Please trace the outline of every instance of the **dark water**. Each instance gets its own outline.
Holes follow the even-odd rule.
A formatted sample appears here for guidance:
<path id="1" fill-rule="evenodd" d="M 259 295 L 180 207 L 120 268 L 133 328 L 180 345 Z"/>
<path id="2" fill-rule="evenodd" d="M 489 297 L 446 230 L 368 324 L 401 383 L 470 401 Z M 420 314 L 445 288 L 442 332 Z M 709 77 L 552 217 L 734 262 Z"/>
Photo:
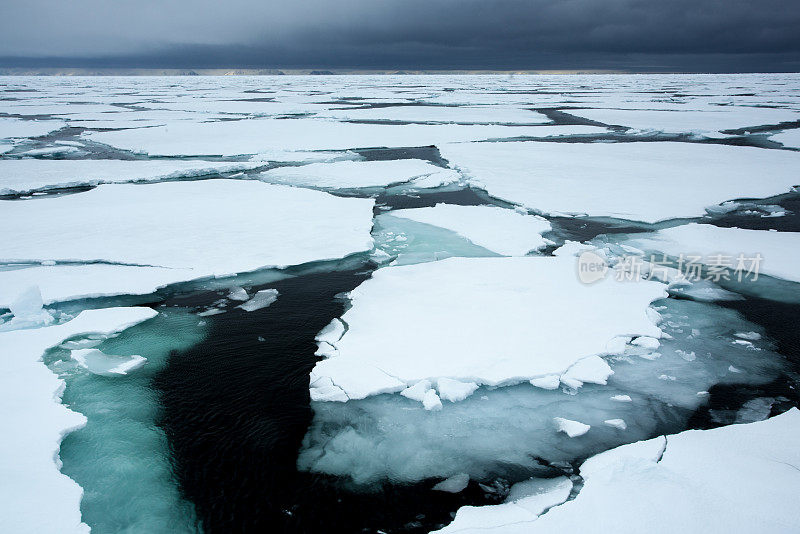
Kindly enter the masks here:
<path id="1" fill-rule="evenodd" d="M 249 313 L 236 309 L 208 318 L 210 330 L 206 341 L 190 350 L 174 353 L 154 384 L 162 399 L 164 416 L 161 422 L 170 442 L 176 474 L 185 497 L 194 503 L 205 532 L 310 532 L 426 532 L 449 522 L 453 511 L 465 504 L 488 503 L 486 495 L 474 485 L 458 495 L 429 491 L 434 482 L 407 486 L 386 486 L 369 493 L 352 493 L 331 477 L 296 472 L 296 456 L 312 417 L 309 395 L 309 373 L 316 361 L 314 336 L 335 317 L 344 313 L 344 302 L 335 295 L 353 289 L 371 275 L 371 264 L 360 269 L 304 275 L 263 286 L 278 289 L 280 296 L 270 307 Z M 219 298 L 219 293 L 211 291 L 169 298 L 166 305 L 195 306 L 206 305 Z"/>

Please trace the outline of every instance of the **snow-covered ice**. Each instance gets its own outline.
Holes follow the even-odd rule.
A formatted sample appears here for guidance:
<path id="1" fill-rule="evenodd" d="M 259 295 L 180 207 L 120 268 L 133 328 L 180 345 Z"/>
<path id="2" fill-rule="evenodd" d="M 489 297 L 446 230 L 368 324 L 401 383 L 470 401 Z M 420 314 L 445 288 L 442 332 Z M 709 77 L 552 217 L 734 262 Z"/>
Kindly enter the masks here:
<path id="1" fill-rule="evenodd" d="M 550 223 L 542 217 L 521 214 L 515 211 L 494 206 L 460 206 L 439 203 L 435 207 L 397 210 L 391 212 L 391 217 L 399 217 L 452 230 L 475 244 L 502 255 L 521 256 L 546 246 L 549 242 L 540 235 L 551 230 Z"/>
<path id="2" fill-rule="evenodd" d="M 476 534 L 496 531 L 505 534 L 527 534 L 526 525 L 552 507 L 565 503 L 573 488 L 572 482 L 567 477 L 557 477 L 550 479 L 533 479 L 513 485 L 510 494 L 504 503 L 497 505 L 479 506 L 466 506 L 459 509 L 453 521 L 443 529 L 435 531 L 436 534 Z"/>
<path id="3" fill-rule="evenodd" d="M 526 518 L 521 517 L 517 508 L 504 505 L 481 508 L 468 507 L 460 509 L 454 523 L 440 532 L 481 532 L 512 533 L 563 532 L 668 533 L 697 531 L 702 520 L 702 531 L 715 533 L 792 532 L 800 528 L 800 520 L 795 503 L 796 488 L 800 485 L 800 410 L 792 408 L 788 412 L 765 421 L 727 426 L 710 430 L 693 430 L 627 445 L 593 456 L 579 467 L 584 483 L 576 497 L 568 502 L 563 494 L 552 490 L 544 494 L 551 497 L 551 507 L 543 515 L 544 508 Z"/>
<path id="4" fill-rule="evenodd" d="M 380 125 L 299 118 L 295 119 L 258 119 L 239 121 L 196 123 L 182 122 L 163 127 L 87 133 L 85 138 L 122 149 L 153 155 L 231 155 L 254 154 L 268 150 L 343 150 L 359 148 L 424 146 L 452 142 L 475 141 L 523 136 L 544 137 L 603 133 L 606 129 L 590 126 L 513 126 L 491 125 L 424 125 L 418 124 L 396 125 Z"/>
<path id="5" fill-rule="evenodd" d="M 65 127 L 66 123 L 62 121 L 44 120 L 25 120 L 13 118 L 0 117 L 0 139 L 40 137 Z"/>
<path id="6" fill-rule="evenodd" d="M 372 278 L 351 292 L 352 306 L 341 319 L 350 326 L 339 341 L 331 344 L 337 349 L 337 356 L 318 362 L 312 373 L 312 381 L 326 376 L 352 400 L 379 393 L 399 391 L 423 379 L 435 380 L 442 377 L 490 385 L 516 383 L 551 374 L 562 374 L 583 358 L 603 353 L 607 342 L 619 334 L 660 336 L 661 331 L 648 317 L 646 310 L 652 301 L 665 295 L 665 285 L 656 282 L 622 283 L 611 278 L 591 286 L 581 284 L 574 271 L 574 257 L 475 258 L 452 258 L 438 262 L 379 269 Z"/>
<path id="7" fill-rule="evenodd" d="M 45 350 L 79 334 L 89 333 L 109 335 L 156 316 L 156 312 L 148 308 L 112 308 L 84 311 L 69 322 L 44 328 L 0 333 L 0 349 L 5 371 L 0 377 L 0 403 L 3 407 L 0 422 L 5 431 L 0 444 L 0 470 L 3 474 L 3 483 L 0 487 L 0 500 L 3 504 L 2 527 L 10 532 L 89 532 L 89 527 L 81 521 L 80 503 L 83 491 L 77 484 L 59 472 L 58 450 L 63 436 L 85 424 L 86 418 L 59 403 L 63 384 L 41 361 Z"/>
<path id="8" fill-rule="evenodd" d="M 248 312 L 254 311 L 268 307 L 277 300 L 279 294 L 277 290 L 273 289 L 265 289 L 259 291 L 248 300 L 240 305 L 238 307 Z"/>
<path id="9" fill-rule="evenodd" d="M 800 129 L 793 129 L 787 130 L 771 136 L 770 139 L 777 142 L 781 143 L 784 147 L 791 148 L 796 148 L 800 149 Z"/>
<path id="10" fill-rule="evenodd" d="M 417 179 L 425 180 L 428 187 L 451 183 L 458 180 L 459 176 L 456 171 L 435 166 L 418 159 L 404 159 L 400 160 L 372 161 L 346 161 L 327 163 L 316 163 L 300 166 L 287 166 L 275 168 L 261 174 L 260 179 L 267 182 L 301 186 L 309 186 L 330 189 L 365 188 L 384 186 L 407 182 Z"/>
<path id="11" fill-rule="evenodd" d="M 707 224 L 692 223 L 661 230 L 653 234 L 633 234 L 624 243 L 648 252 L 660 252 L 677 258 L 681 255 L 699 257 L 698 262 L 709 264 L 722 257 L 722 266 L 728 265 L 728 277 L 735 277 L 734 272 L 738 263 L 737 258 L 741 255 L 744 262 L 742 266 L 743 276 L 751 277 L 758 274 L 800 283 L 800 232 L 779 232 L 719 227 Z M 759 255 L 763 259 L 754 261 Z M 747 273 L 752 268 L 754 273 Z"/>
<path id="12" fill-rule="evenodd" d="M 0 159 L 0 194 L 23 193 L 38 190 L 107 183 L 159 181 L 172 179 L 187 178 L 252 169 L 264 165 L 259 162 L 221 162 L 158 160 L 143 161 L 105 160 L 61 160 L 57 161 L 32 159 L 16 160 Z"/>
<path id="13" fill-rule="evenodd" d="M 52 260 L 89 262 L 100 261 L 183 269 L 191 269 L 186 279 L 246 272 L 268 266 L 284 266 L 341 257 L 372 248 L 372 199 L 338 198 L 322 192 L 250 181 L 214 179 L 188 182 L 169 182 L 140 185 L 102 185 L 90 191 L 56 198 L 43 198 L 27 201 L 1 201 L 0 218 L 4 231 L 0 237 L 1 260 L 8 262 Z M 61 222 L 54 227 L 50 221 Z"/>
<path id="14" fill-rule="evenodd" d="M 503 143 L 464 143 L 439 146 L 442 156 L 474 183 L 484 187 L 491 195 L 541 212 L 555 214 L 584 214 L 597 217 L 611 217 L 651 223 L 668 219 L 703 216 L 706 208 L 737 197 L 762 198 L 788 192 L 800 181 L 796 171 L 800 163 L 800 153 L 737 146 L 665 142 L 635 143 L 561 143 L 507 142 Z"/>

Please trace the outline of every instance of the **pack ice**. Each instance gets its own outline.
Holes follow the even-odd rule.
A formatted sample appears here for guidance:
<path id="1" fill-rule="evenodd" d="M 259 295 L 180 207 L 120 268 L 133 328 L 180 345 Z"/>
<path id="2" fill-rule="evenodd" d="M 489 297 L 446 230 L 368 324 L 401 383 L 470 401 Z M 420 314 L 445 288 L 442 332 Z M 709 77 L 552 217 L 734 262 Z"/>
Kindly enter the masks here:
<path id="1" fill-rule="evenodd" d="M 268 267 L 280 267 L 313 261 L 339 258 L 372 248 L 371 228 L 373 200 L 336 197 L 322 192 L 251 181 L 215 179 L 202 181 L 107 185 L 79 194 L 23 201 L 1 201 L 0 218 L 4 231 L 0 237 L 1 261 L 11 263 L 67 262 L 89 264 L 78 266 L 38 266 L 0 272 L 0 279 L 42 286 L 47 302 L 67 297 L 150 292 L 159 286 L 181 280 L 233 274 Z M 7 291 L 2 291 L 5 300 L 13 298 Z M 116 274 L 109 267 L 122 267 Z"/>
<path id="2" fill-rule="evenodd" d="M 197 161 L 143 160 L 135 161 L 113 160 L 63 160 L 57 161 L 30 159 L 20 160 L 0 160 L 0 194 L 22 193 L 39 190 L 106 183 L 139 182 L 198 177 L 213 174 L 246 170 L 265 165 L 259 162 L 209 162 Z"/>
<path id="3" fill-rule="evenodd" d="M 339 340 L 326 337 L 321 341 L 321 352 L 333 356 L 316 364 L 311 376 L 311 399 L 326 400 L 358 399 L 384 392 L 397 392 L 424 380 L 450 379 L 475 384 L 506 385 L 550 375 L 562 375 L 582 359 L 605 353 L 607 343 L 619 334 L 659 337 L 661 331 L 648 316 L 648 305 L 665 294 L 664 285 L 656 282 L 625 284 L 611 278 L 591 286 L 580 284 L 575 272 L 575 257 L 550 257 L 484 258 L 451 258 L 437 262 L 379 269 L 372 278 L 351 292 L 352 307 L 340 318 L 349 327 Z"/>
<path id="4" fill-rule="evenodd" d="M 610 217 L 652 223 L 668 219 L 703 216 L 706 208 L 735 198 L 762 198 L 788 192 L 799 183 L 796 170 L 800 164 L 800 153 L 722 145 L 663 142 L 655 143 L 560 143 L 508 142 L 498 143 L 449 144 L 439 147 L 442 156 L 474 183 L 485 188 L 493 196 L 546 213 Z"/>

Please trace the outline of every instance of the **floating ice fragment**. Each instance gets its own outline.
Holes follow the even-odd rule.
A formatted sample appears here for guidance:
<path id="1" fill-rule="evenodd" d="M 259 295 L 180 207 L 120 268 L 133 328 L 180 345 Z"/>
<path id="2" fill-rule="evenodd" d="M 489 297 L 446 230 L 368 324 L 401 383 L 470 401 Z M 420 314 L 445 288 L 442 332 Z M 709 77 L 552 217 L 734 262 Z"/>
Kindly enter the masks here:
<path id="1" fill-rule="evenodd" d="M 431 382 L 428 380 L 422 380 L 400 392 L 401 395 L 408 398 L 419 402 L 423 402 L 427 393 L 431 390 Z"/>
<path id="2" fill-rule="evenodd" d="M 452 402 L 457 402 L 465 399 L 478 389 L 478 384 L 471 382 L 464 382 L 443 377 L 437 380 L 437 387 L 440 398 Z"/>
<path id="3" fill-rule="evenodd" d="M 255 311 L 269 306 L 277 300 L 279 294 L 276 289 L 266 289 L 257 292 L 250 300 L 238 306 L 236 306 L 248 312 Z"/>
<path id="4" fill-rule="evenodd" d="M 451 493 L 458 493 L 464 490 L 468 486 L 470 478 L 467 473 L 459 473 L 448 478 L 436 484 L 432 489 L 436 491 L 441 491 Z"/>
<path id="5" fill-rule="evenodd" d="M 627 395 L 612 395 L 611 400 L 618 402 L 632 402 L 631 396 Z"/>
<path id="6" fill-rule="evenodd" d="M 640 336 L 633 340 L 631 344 L 648 349 L 653 350 L 658 349 L 660 345 L 660 341 L 655 338 L 647 336 Z"/>
<path id="7" fill-rule="evenodd" d="M 595 355 L 580 360 L 570 367 L 565 374 L 561 376 L 561 381 L 566 384 L 571 386 L 573 382 L 592 383 L 603 385 L 607 384 L 607 380 L 613 373 L 612 369 L 604 359 L 599 356 Z"/>
<path id="8" fill-rule="evenodd" d="M 422 401 L 425 410 L 434 411 L 442 409 L 442 405 L 441 401 L 439 397 L 433 389 L 429 389 L 425 394 Z"/>
<path id="9" fill-rule="evenodd" d="M 628 427 L 623 419 L 607 419 L 609 420 L 604 420 L 604 424 L 622 430 L 624 430 Z"/>
<path id="10" fill-rule="evenodd" d="M 91 349 L 79 349 L 71 351 L 71 358 L 76 361 L 79 365 L 94 374 L 105 376 L 124 375 L 141 367 L 146 363 L 146 358 L 138 355 L 124 356 L 108 355 L 97 349 L 89 348 Z"/>
<path id="11" fill-rule="evenodd" d="M 529 382 L 534 386 L 542 389 L 549 390 L 554 390 L 558 388 L 560 383 L 560 376 L 555 374 L 542 377 L 531 379 Z"/>
<path id="12" fill-rule="evenodd" d="M 559 417 L 555 417 L 554 421 L 556 424 L 558 431 L 565 433 L 571 438 L 581 436 L 587 433 L 591 426 L 580 422 Z"/>
<path id="13" fill-rule="evenodd" d="M 241 287 L 236 286 L 230 289 L 228 295 L 228 299 L 236 301 L 244 301 L 248 300 L 249 296 L 246 290 Z"/>

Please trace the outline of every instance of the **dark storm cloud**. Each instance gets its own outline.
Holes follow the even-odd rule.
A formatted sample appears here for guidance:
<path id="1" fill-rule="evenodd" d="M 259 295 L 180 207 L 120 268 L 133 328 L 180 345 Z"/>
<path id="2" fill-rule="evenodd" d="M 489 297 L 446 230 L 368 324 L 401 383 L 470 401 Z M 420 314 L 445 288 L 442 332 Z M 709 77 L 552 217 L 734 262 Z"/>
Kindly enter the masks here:
<path id="1" fill-rule="evenodd" d="M 800 70 L 800 1 L 787 0 L 361 0 L 283 2 L 184 0 L 160 1 L 148 0 L 4 0 L 0 22 L 0 63 L 8 65 L 101 66 L 198 68 L 203 67 L 306 67 L 536 69 L 615 68 L 637 70 Z"/>

